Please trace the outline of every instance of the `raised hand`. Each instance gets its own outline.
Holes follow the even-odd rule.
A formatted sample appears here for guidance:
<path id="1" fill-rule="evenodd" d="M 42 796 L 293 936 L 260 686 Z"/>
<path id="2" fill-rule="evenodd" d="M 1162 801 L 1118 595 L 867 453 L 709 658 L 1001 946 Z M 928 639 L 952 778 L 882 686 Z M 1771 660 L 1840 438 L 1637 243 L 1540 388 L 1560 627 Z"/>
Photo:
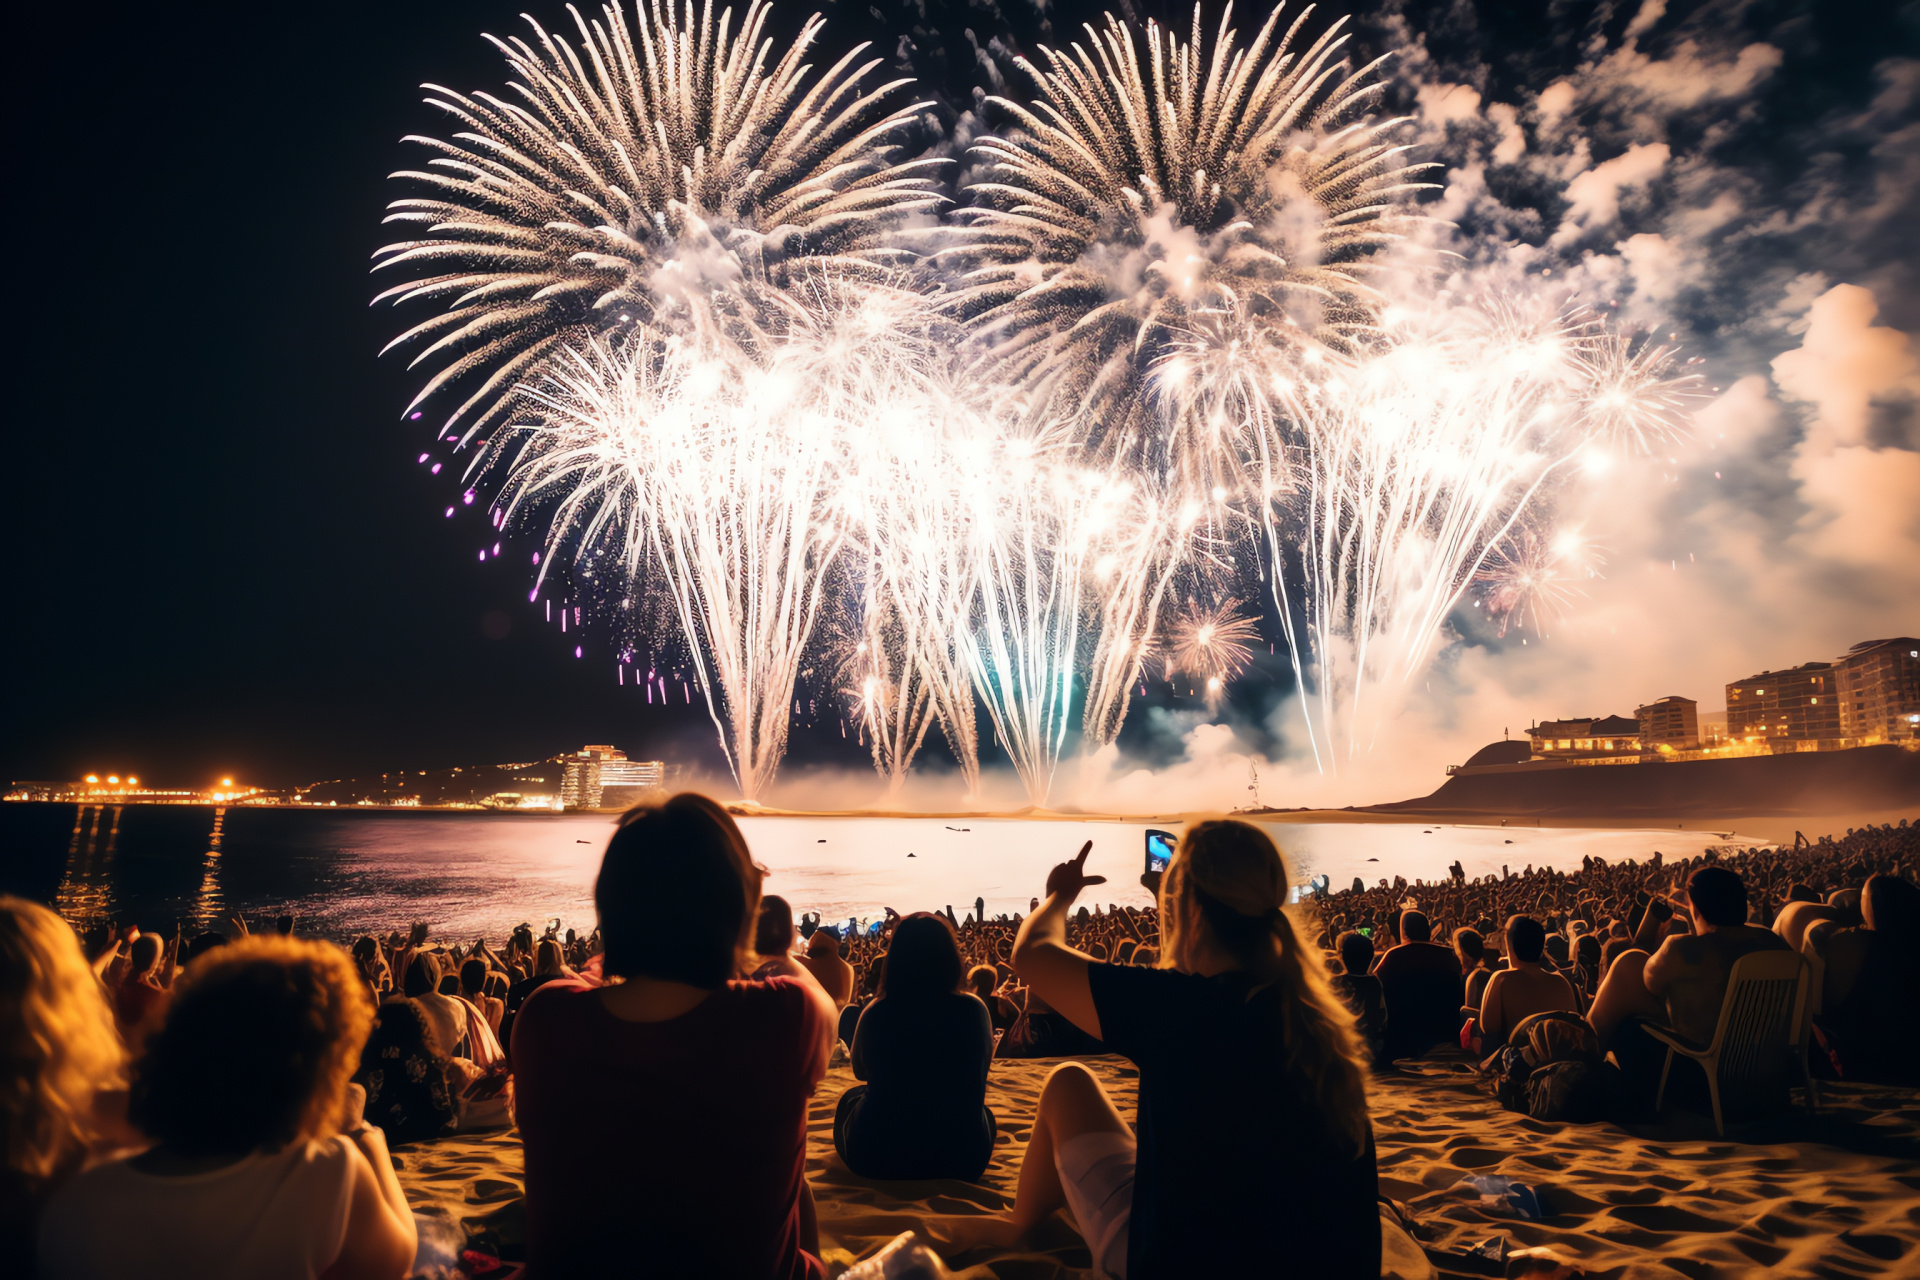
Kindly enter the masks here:
<path id="1" fill-rule="evenodd" d="M 1105 876 L 1087 876 L 1084 870 L 1086 860 L 1094 844 L 1088 839 L 1074 859 L 1057 865 L 1049 872 L 1045 886 L 1048 896 L 1063 895 L 1068 903 L 1072 902 L 1085 887 L 1106 883 Z"/>

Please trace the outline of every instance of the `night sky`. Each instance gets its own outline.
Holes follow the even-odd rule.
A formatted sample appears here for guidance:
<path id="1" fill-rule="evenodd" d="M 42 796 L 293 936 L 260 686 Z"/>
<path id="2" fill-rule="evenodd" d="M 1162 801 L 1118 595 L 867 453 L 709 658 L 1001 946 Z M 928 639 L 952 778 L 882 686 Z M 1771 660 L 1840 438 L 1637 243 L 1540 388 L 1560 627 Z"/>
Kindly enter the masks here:
<path id="1" fill-rule="evenodd" d="M 412 162 L 400 136 L 442 127 L 416 86 L 499 89 L 506 71 L 479 32 L 517 32 L 523 7 L 554 27 L 568 21 L 560 4 L 388 2 L 374 5 L 37 5 L 18 15 L 10 74 L 8 215 L 16 259 L 5 459 L 7 681 L 0 702 L 0 781 L 113 770 L 193 785 L 227 772 L 277 786 L 384 769 L 537 758 L 593 740 L 718 763 L 703 706 L 663 712 L 614 682 L 612 649 L 596 634 L 561 636 L 528 601 L 525 556 L 479 563 L 481 509 L 443 518 L 460 485 L 414 462 L 432 444 L 432 423 L 401 420 L 419 377 L 377 352 L 397 327 L 367 275 L 393 170 Z M 1484 191 L 1460 218 L 1464 234 L 1586 262 L 1644 230 L 1697 266 L 1651 294 L 1728 387 L 1801 340 L 1813 299 L 1835 283 L 1872 289 L 1882 327 L 1920 329 L 1912 221 L 1919 163 L 1914 3 L 1467 4 L 1358 9 L 1358 57 L 1410 46 L 1389 96 L 1433 157 L 1457 171 L 1483 157 L 1510 101 L 1532 131 L 1541 94 L 1558 81 L 1598 86 L 1574 102 L 1592 146 L 1577 165 L 1531 135 L 1526 158 L 1484 165 Z M 1009 57 L 1099 14 L 1102 4 L 840 2 L 826 6 L 829 53 L 863 39 L 916 75 L 950 120 L 980 126 L 978 93 L 1020 89 Z M 1786 548 L 1819 502 L 1789 460 L 1819 419 L 1771 392 L 1781 420 L 1749 441 L 1739 502 Z M 1614 56 L 1630 43 L 1652 58 L 1738 67 L 1742 48 L 1770 48 L 1778 57 L 1707 101 L 1684 102 Z M 1657 134 L 1672 155 L 1662 177 L 1628 188 L 1605 231 L 1568 183 Z M 1867 446 L 1893 455 L 1920 449 L 1910 370 L 1867 386 Z M 1873 566 L 1878 586 L 1843 580 L 1840 598 L 1867 611 L 1805 638 L 1808 648 L 1913 612 Z M 1288 688 L 1278 659 L 1237 690 L 1233 716 L 1251 742 Z M 1179 752 L 1179 711 L 1136 715 L 1125 744 L 1149 760 Z M 861 764 L 830 712 L 793 747 L 801 762 Z M 1735 191 L 1738 216 L 1704 227 L 1696 212 Z M 1464 624 L 1456 653 L 1497 653 L 1501 647 Z M 1433 86 L 1471 86 L 1472 104 L 1445 110 Z M 1626 553 L 1669 559 L 1658 533 Z M 1797 299 L 1770 328 L 1750 319 Z M 779 8 L 789 29 L 811 6 Z M 1715 588 L 1747 600 L 1751 582 Z"/>

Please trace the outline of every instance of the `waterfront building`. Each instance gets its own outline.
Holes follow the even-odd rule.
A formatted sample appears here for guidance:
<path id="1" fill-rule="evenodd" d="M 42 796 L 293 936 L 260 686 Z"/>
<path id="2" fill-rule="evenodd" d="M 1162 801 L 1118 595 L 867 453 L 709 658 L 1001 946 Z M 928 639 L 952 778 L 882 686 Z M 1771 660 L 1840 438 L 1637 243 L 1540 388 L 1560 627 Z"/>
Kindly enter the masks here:
<path id="1" fill-rule="evenodd" d="M 1819 742 L 1838 743 L 1842 736 L 1834 663 L 1811 662 L 1783 671 L 1766 671 L 1726 685 L 1728 734 L 1735 742 L 1793 744 L 1789 749 L 1817 749 Z"/>
<path id="2" fill-rule="evenodd" d="M 655 796 L 665 789 L 666 767 L 664 761 L 637 761 L 623 759 L 602 762 L 600 766 L 601 808 L 624 810 Z"/>
<path id="3" fill-rule="evenodd" d="M 625 753 L 610 745 L 584 745 L 580 750 L 562 757 L 563 769 L 560 795 L 565 809 L 599 809 L 602 801 L 602 770 L 605 763 L 625 761 Z"/>
<path id="4" fill-rule="evenodd" d="M 1637 760 L 1642 748 L 1639 722 L 1635 719 L 1618 716 L 1602 716 L 1540 722 L 1529 730 L 1534 758 L 1580 760 Z"/>
<path id="5" fill-rule="evenodd" d="M 1702 749 L 1711 749 L 1724 746 L 1729 738 L 1728 717 L 1726 712 L 1722 710 L 1717 712 L 1700 712 L 1697 716 Z"/>
<path id="6" fill-rule="evenodd" d="M 586 746 L 563 757 L 561 800 L 566 809 L 626 808 L 663 789 L 666 781 L 666 765 L 661 761 L 630 761 L 622 750 L 605 744 Z"/>
<path id="7" fill-rule="evenodd" d="M 1675 695 L 1669 695 L 1637 708 L 1635 714 L 1642 749 L 1646 751 L 1679 751 L 1697 749 L 1701 744 L 1698 705 L 1695 700 Z"/>
<path id="8" fill-rule="evenodd" d="M 1920 739 L 1920 638 L 1902 637 L 1857 643 L 1836 666 L 1840 737 L 1860 742 L 1905 742 Z"/>

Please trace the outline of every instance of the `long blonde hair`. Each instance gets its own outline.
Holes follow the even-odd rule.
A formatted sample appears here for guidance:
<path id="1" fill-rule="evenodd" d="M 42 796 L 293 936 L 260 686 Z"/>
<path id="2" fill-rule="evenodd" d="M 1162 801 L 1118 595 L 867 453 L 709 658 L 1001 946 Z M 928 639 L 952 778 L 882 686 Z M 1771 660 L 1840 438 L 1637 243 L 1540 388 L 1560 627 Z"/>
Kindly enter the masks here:
<path id="1" fill-rule="evenodd" d="M 1249 822 L 1213 818 L 1188 827 L 1163 878 L 1160 897 L 1161 967 L 1190 970 L 1203 918 L 1218 946 L 1260 985 L 1276 996 L 1288 1066 L 1310 1085 L 1321 1110 L 1356 1149 L 1363 1147 L 1367 1130 L 1366 1053 L 1353 1016 L 1332 991 L 1318 949 L 1301 943 L 1313 931 L 1297 928 L 1286 907 L 1290 878 L 1282 853 L 1266 833 Z"/>
<path id="2" fill-rule="evenodd" d="M 93 1113 L 94 1094 L 123 1085 L 126 1056 L 104 993 L 70 925 L 47 908 L 12 896 L 0 896 L 0 1114 L 8 1169 L 25 1180 L 35 1194 L 80 1162 L 97 1139 Z"/>

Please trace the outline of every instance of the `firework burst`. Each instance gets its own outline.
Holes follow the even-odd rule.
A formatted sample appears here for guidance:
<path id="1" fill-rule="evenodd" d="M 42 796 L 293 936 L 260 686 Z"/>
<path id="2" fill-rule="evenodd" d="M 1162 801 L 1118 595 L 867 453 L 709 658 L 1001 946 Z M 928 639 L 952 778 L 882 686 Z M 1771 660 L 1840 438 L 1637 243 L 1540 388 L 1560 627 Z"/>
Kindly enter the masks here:
<path id="1" fill-rule="evenodd" d="M 1409 318 L 1365 359 L 1302 361 L 1276 381 L 1301 440 L 1296 488 L 1269 504 L 1261 519 L 1273 567 L 1269 580 L 1288 635 L 1308 735 L 1322 769 L 1368 751 L 1415 673 L 1423 669 L 1451 612 L 1515 530 L 1545 519 L 1550 496 L 1611 420 L 1601 399 L 1637 399 L 1639 385 L 1665 386 L 1660 395 L 1680 395 L 1687 384 L 1671 376 L 1671 356 L 1630 362 L 1638 382 L 1623 382 L 1619 363 L 1593 355 L 1614 339 L 1590 313 L 1497 299 L 1481 306 Z"/>
<path id="2" fill-rule="evenodd" d="M 1544 637 L 1550 624 L 1559 620 L 1583 593 L 1582 582 L 1599 576 L 1598 567 L 1605 562 L 1597 549 L 1581 541 L 1576 530 L 1557 534 L 1531 526 L 1517 530 L 1493 549 L 1475 579 L 1486 587 L 1478 603 L 1490 618 L 1499 618 L 1498 636 L 1504 638 L 1510 629 L 1531 630 Z"/>
<path id="3" fill-rule="evenodd" d="M 1231 600 L 1215 605 L 1192 604 L 1175 617 L 1168 630 L 1162 666 L 1168 679 L 1182 673 L 1203 686 L 1209 710 L 1216 711 L 1224 698 L 1226 687 L 1248 668 L 1260 636 L 1256 619 L 1240 612 L 1241 601 Z"/>
<path id="4" fill-rule="evenodd" d="M 408 276 L 375 301 L 431 303 L 436 313 L 408 328 L 387 348 L 418 347 L 412 365 L 438 366 L 408 409 L 457 386 L 462 394 L 443 430 L 468 441 L 511 412 L 516 386 L 535 379 L 564 351 L 632 324 L 662 328 L 755 326 L 799 265 L 863 275 L 899 259 L 885 233 L 901 216 L 939 204 L 926 164 L 897 164 L 893 142 L 917 107 L 884 108 L 908 82 L 866 83 L 879 59 L 862 60 L 863 44 L 816 76 L 807 61 L 823 22 L 816 15 L 778 56 L 764 34 L 769 8 L 753 0 L 735 32 L 732 12 L 657 1 L 634 21 L 615 3 L 592 22 L 576 11 L 573 43 L 528 19 L 531 38 L 490 39 L 514 75 L 507 97 L 425 86 L 459 129 L 448 139 L 409 137 L 432 154 L 425 168 L 393 175 L 425 193 L 393 201 L 387 220 L 416 233 L 378 251 L 375 271 Z"/>
<path id="5" fill-rule="evenodd" d="M 1234 31 L 1230 5 L 1208 44 L 1197 5 L 1188 41 L 1149 21 L 1143 33 L 1111 14 L 1069 51 L 1042 49 L 1044 68 L 1020 60 L 1039 94 L 1032 107 L 996 98 L 1019 132 L 977 144 L 985 174 L 968 189 L 974 203 L 957 214 L 963 234 L 946 258 L 963 269 L 951 293 L 999 368 L 1050 412 L 1080 414 L 1091 449 L 1172 475 L 1185 492 L 1209 492 L 1245 451 L 1243 438 L 1222 449 L 1222 422 L 1194 410 L 1205 397 L 1143 395 L 1151 368 L 1175 342 L 1219 331 L 1208 318 L 1229 310 L 1242 322 L 1220 335 L 1246 358 L 1307 343 L 1349 348 L 1373 332 L 1376 297 L 1367 283 L 1368 257 L 1406 221 L 1395 204 L 1413 185 L 1399 148 L 1384 137 L 1397 121 L 1369 118 L 1378 62 L 1354 71 L 1341 57 L 1347 38 L 1340 20 L 1304 49 L 1294 47 L 1306 11 L 1282 32 L 1278 8 L 1248 44 Z"/>
<path id="6" fill-rule="evenodd" d="M 451 398 L 441 437 L 474 446 L 469 495 L 491 485 L 494 526 L 534 531 L 543 542 L 536 599 L 556 573 L 617 597 L 677 634 L 744 795 L 763 795 L 783 754 L 801 672 L 831 668 L 883 778 L 899 787 L 936 722 L 977 795 L 982 713 L 1035 803 L 1043 803 L 1076 724 L 1085 746 L 1113 743 L 1156 637 L 1216 710 L 1259 635 L 1238 601 L 1269 590 L 1291 655 L 1308 741 L 1328 771 L 1366 751 L 1476 583 L 1503 625 L 1539 627 L 1592 558 L 1551 532 L 1552 501 L 1585 457 L 1656 450 L 1682 431 L 1692 380 L 1675 374 L 1672 349 L 1528 299 L 1463 305 L 1416 281 L 1385 299 L 1374 253 L 1412 222 L 1402 197 L 1422 185 L 1372 108 L 1375 66 L 1349 67 L 1341 22 L 1301 48 L 1276 15 L 1244 42 L 1225 15 L 1209 40 L 1196 11 L 1190 40 L 1109 17 L 1069 51 L 1045 51 L 1031 106 L 997 100 L 1018 131 L 978 142 L 979 178 L 946 228 L 904 225 L 942 203 L 928 166 L 898 156 L 916 111 L 858 48 L 816 75 L 807 62 L 820 22 L 776 52 L 760 0 L 743 17 L 657 2 L 634 21 L 614 6 L 575 34 L 497 41 L 515 76 L 510 95 L 433 93 L 461 130 L 441 142 L 389 217 L 417 236 L 381 251 L 376 269 L 405 279 L 381 298 L 434 310 L 399 337 L 433 373 L 414 402 Z M 1225 602 L 1162 615 L 1179 598 Z"/>

